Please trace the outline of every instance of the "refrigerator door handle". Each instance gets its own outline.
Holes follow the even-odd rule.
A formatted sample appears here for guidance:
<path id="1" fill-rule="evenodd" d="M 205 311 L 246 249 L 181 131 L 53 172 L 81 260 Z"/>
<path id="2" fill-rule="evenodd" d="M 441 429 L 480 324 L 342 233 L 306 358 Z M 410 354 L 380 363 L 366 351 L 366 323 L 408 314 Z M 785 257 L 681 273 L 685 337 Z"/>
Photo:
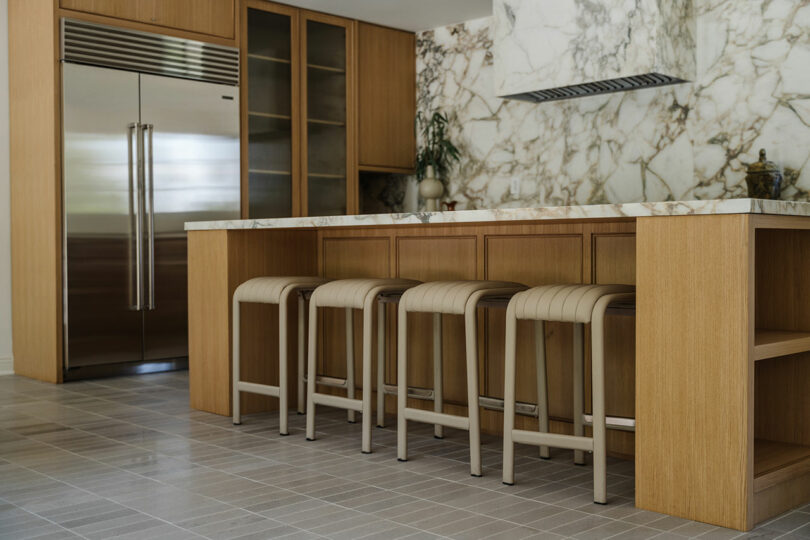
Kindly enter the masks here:
<path id="1" fill-rule="evenodd" d="M 139 311 L 143 309 L 143 274 L 142 219 L 141 215 L 142 201 L 141 162 L 140 123 L 136 122 L 128 124 L 128 169 L 130 201 L 129 200 L 131 226 L 130 230 L 134 229 L 134 246 L 132 241 L 133 236 L 130 232 L 130 252 L 134 254 L 134 272 L 131 272 L 130 306 L 132 310 Z"/>
<path id="2" fill-rule="evenodd" d="M 145 195 L 148 211 L 147 217 L 148 229 L 147 245 L 148 257 L 148 298 L 147 310 L 155 310 L 155 222 L 154 199 L 154 170 L 153 147 L 153 136 L 154 128 L 153 124 L 144 124 L 143 127 L 145 142 L 144 146 L 148 146 L 148 158 L 145 157 Z"/>

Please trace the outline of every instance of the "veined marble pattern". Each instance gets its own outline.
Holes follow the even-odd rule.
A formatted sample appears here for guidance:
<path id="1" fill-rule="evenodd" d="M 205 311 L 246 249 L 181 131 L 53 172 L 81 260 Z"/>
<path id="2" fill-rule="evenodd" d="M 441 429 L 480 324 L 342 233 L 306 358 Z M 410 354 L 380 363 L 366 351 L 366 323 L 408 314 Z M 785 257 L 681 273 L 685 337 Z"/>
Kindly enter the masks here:
<path id="1" fill-rule="evenodd" d="M 418 108 L 422 111 L 444 110 L 451 117 L 450 135 L 464 156 L 446 180 L 448 189 L 444 199 L 459 200 L 459 208 L 493 208 L 745 197 L 745 164 L 757 160 L 759 148 L 767 148 L 769 158 L 785 167 L 784 199 L 808 200 L 810 189 L 810 0 L 694 0 L 697 31 L 697 75 L 694 83 L 540 104 L 505 100 L 495 97 L 492 46 L 492 17 L 424 32 L 417 36 Z M 510 181 L 519 178 L 520 195 L 510 196 Z"/>
<path id="2" fill-rule="evenodd" d="M 493 6 L 495 95 L 503 96 L 651 73 L 657 73 L 685 80 L 693 80 L 695 75 L 695 19 L 692 0 L 644 0 L 633 2 L 622 0 L 567 0 L 494 0 Z"/>
<path id="3" fill-rule="evenodd" d="M 207 222 L 186 222 L 185 227 L 186 231 L 203 230 L 233 230 L 246 229 L 330 227 L 457 223 L 576 219 L 601 219 L 631 217 L 734 214 L 764 214 L 802 216 L 810 216 L 810 202 L 777 201 L 756 199 L 724 199 L 715 200 L 655 202 L 591 205 L 467 210 L 448 212 L 417 212 L 309 217 L 211 221 Z"/>

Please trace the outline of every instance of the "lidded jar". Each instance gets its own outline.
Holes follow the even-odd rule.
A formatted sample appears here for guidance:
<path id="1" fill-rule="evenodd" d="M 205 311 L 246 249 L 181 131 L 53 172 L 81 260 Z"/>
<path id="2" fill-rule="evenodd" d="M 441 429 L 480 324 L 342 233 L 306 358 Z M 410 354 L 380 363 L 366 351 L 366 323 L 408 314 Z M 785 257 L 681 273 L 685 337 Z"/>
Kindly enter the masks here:
<path id="1" fill-rule="evenodd" d="M 773 162 L 767 160 L 765 150 L 761 149 L 759 153 L 759 161 L 750 164 L 747 169 L 746 180 L 749 198 L 770 199 L 779 199 L 781 191 L 782 178 L 782 174 L 778 166 Z"/>

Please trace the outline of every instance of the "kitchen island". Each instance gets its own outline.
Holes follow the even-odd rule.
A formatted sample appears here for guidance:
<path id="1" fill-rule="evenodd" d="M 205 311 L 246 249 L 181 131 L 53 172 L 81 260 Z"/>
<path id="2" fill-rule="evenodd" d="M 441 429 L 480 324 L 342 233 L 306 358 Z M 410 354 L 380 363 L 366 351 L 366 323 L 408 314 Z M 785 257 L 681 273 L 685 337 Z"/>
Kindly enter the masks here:
<path id="1" fill-rule="evenodd" d="M 607 415 L 635 419 L 636 431 L 610 430 L 608 444 L 612 454 L 635 458 L 637 507 L 742 530 L 810 499 L 810 303 L 802 300 L 810 296 L 810 203 L 740 199 L 353 216 L 312 217 L 189 223 L 189 331 L 191 403 L 196 409 L 230 415 L 231 295 L 240 282 L 261 275 L 319 275 L 329 278 L 398 277 L 422 280 L 485 279 L 517 281 L 530 286 L 551 283 L 623 283 L 637 286 L 636 317 L 611 316 L 607 324 L 606 363 Z M 255 382 L 272 382 L 276 376 L 277 311 L 267 305 L 242 305 L 242 377 Z M 571 325 L 546 324 L 546 341 L 551 431 L 570 433 L 572 423 Z M 503 311 L 488 308 L 479 330 L 481 395 L 496 400 L 503 395 Z M 461 413 L 466 409 L 462 321 L 447 315 L 442 319 L 446 413 Z M 323 314 L 319 373 L 345 378 L 343 309 Z M 410 386 L 430 388 L 432 382 L 430 315 L 412 317 Z M 517 395 L 518 402 L 535 403 L 533 344 L 529 325 L 519 329 Z M 395 309 L 389 306 L 386 383 L 395 382 Z M 503 421 L 500 411 L 485 409 L 481 416 L 483 430 L 498 434 Z M 244 395 L 244 412 L 273 408 L 271 397 Z M 518 416 L 515 427 L 537 428 L 537 418 Z M 395 412 L 394 398 L 387 397 L 386 411 Z M 413 401 L 413 406 L 432 407 L 432 402 Z M 356 350 L 356 373 L 360 373 L 360 350 Z M 296 343 L 295 328 L 291 328 L 288 343 Z"/>

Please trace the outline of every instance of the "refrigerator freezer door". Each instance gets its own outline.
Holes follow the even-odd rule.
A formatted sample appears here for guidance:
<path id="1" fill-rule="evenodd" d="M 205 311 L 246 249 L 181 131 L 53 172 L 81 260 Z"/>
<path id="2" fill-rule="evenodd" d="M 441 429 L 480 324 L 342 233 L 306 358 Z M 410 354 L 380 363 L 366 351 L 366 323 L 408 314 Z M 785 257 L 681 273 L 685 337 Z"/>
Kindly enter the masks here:
<path id="1" fill-rule="evenodd" d="M 65 365 L 67 369 L 93 365 L 137 361 L 142 359 L 142 313 L 133 309 L 137 301 L 136 224 L 133 218 L 137 213 L 137 171 L 131 166 L 136 159 L 134 127 L 139 115 L 138 74 L 103 68 L 63 63 L 63 121 L 64 281 Z"/>
<path id="2" fill-rule="evenodd" d="M 145 262 L 153 277 L 154 290 L 147 292 L 147 299 L 154 298 L 153 306 L 145 312 L 144 360 L 154 361 L 188 356 L 187 321 L 187 248 L 184 221 L 238 219 L 240 214 L 239 104 L 237 87 L 141 74 L 141 122 L 152 129 L 151 153 L 147 139 L 147 163 L 151 157 L 153 175 L 146 181 L 153 191 L 154 209 L 154 258 Z M 147 225 L 153 220 L 151 216 L 146 219 Z"/>

